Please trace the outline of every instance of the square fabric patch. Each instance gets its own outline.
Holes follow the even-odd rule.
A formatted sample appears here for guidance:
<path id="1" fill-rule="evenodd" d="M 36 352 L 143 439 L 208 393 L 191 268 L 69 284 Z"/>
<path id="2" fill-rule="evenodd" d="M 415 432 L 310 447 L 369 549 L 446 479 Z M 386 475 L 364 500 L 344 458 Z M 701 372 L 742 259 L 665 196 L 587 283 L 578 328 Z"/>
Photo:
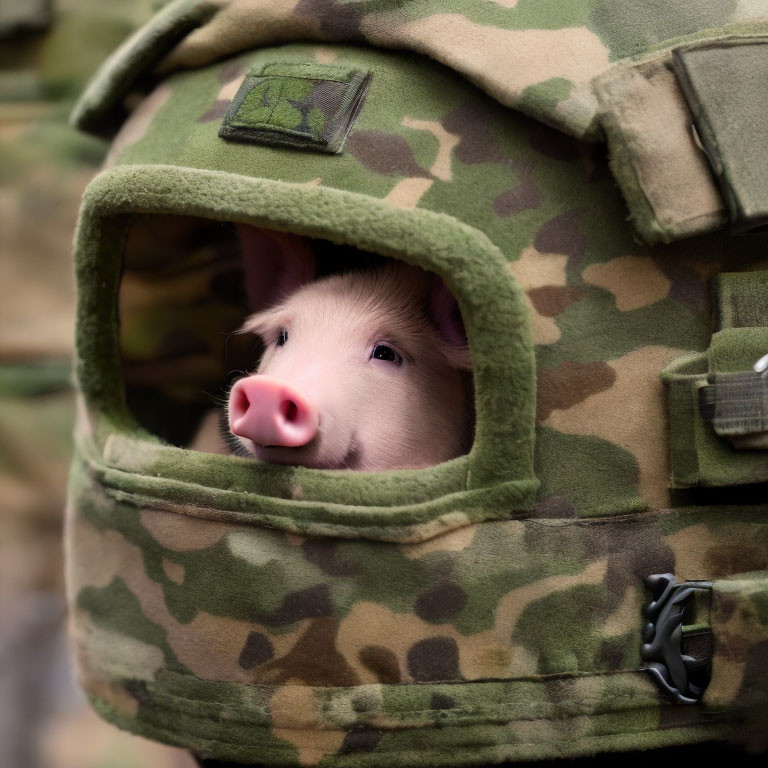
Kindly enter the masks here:
<path id="1" fill-rule="evenodd" d="M 251 68 L 237 93 L 219 131 L 219 136 L 228 140 L 315 150 L 336 154 L 340 152 L 363 103 L 370 78 L 369 74 L 359 71 L 311 63 L 301 64 L 268 64 L 259 70 Z"/>

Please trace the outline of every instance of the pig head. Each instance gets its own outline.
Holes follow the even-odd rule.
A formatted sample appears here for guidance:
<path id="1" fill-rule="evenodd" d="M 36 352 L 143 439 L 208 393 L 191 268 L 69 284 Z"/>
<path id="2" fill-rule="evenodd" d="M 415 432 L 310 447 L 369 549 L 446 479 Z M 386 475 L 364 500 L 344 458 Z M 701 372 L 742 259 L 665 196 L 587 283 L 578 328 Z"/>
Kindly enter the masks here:
<path id="1" fill-rule="evenodd" d="M 467 452 L 471 442 L 474 422 L 469 352 L 457 303 L 437 276 L 392 259 L 386 265 L 314 279 L 316 264 L 310 239 L 237 225 L 242 244 L 247 293 L 253 312 L 241 330 L 261 336 L 265 349 L 256 372 L 235 382 L 229 393 L 228 421 L 237 453 L 268 462 L 327 469 L 379 470 L 429 467 Z"/>

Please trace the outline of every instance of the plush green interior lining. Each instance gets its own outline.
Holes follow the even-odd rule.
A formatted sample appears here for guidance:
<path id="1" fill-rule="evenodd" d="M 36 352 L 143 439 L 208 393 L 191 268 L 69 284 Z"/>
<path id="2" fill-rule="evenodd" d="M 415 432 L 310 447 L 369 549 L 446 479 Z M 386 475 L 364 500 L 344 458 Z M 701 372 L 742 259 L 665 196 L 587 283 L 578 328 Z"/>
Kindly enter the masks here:
<path id="1" fill-rule="evenodd" d="M 145 474 L 148 462 L 163 475 L 172 475 L 176 481 L 193 486 L 204 476 L 206 489 L 261 494 L 297 500 L 296 488 L 301 484 L 303 502 L 321 500 L 324 492 L 333 495 L 341 495 L 350 473 L 339 470 L 329 470 L 319 473 L 288 465 L 258 463 L 258 472 L 254 472 L 255 463 L 252 459 L 199 452 L 168 446 L 151 444 L 119 434 L 110 436 L 102 457 L 109 467 L 136 474 Z M 398 478 L 397 488 L 392 489 L 389 484 L 377 482 L 386 477 L 385 473 L 355 473 L 366 478 L 365 491 L 361 496 L 361 503 L 386 506 L 417 503 L 434 498 L 442 494 L 458 492 L 465 489 L 467 470 L 467 456 L 462 456 L 441 465 L 442 472 L 425 474 L 422 470 L 395 470 L 387 474 Z M 317 488 L 311 481 L 320 474 L 325 479 Z"/>
<path id="2" fill-rule="evenodd" d="M 172 483 L 181 472 L 187 482 L 207 487 L 213 473 L 208 454 L 154 448 L 144 454 L 143 441 L 158 442 L 141 431 L 126 408 L 121 378 L 116 304 L 123 248 L 132 213 L 170 213 L 249 223 L 350 244 L 362 249 L 405 260 L 441 275 L 457 298 L 465 321 L 473 363 L 477 418 L 475 442 L 467 458 L 424 470 L 375 473 L 333 472 L 300 468 L 269 468 L 228 457 L 217 459 L 218 485 L 256 494 L 279 491 L 283 499 L 260 496 L 252 501 L 240 500 L 242 510 L 270 508 L 269 514 L 290 521 L 296 498 L 323 499 L 312 512 L 318 522 L 356 524 L 367 521 L 366 505 L 394 506 L 412 500 L 400 511 L 399 524 L 404 524 L 410 514 L 415 525 L 427 522 L 414 503 L 455 494 L 451 503 L 431 504 L 432 519 L 450 517 L 452 527 L 474 520 L 508 515 L 529 505 L 537 486 L 533 473 L 534 407 L 534 360 L 524 303 L 499 251 L 483 234 L 447 216 L 422 210 L 403 210 L 370 198 L 325 188 L 315 188 L 215 172 L 164 166 L 123 166 L 104 173 L 93 182 L 86 194 L 77 239 L 79 293 L 77 378 L 93 420 L 91 446 L 82 446 L 90 461 L 100 463 L 107 439 L 117 433 L 135 440 L 131 479 L 123 490 L 141 495 L 136 483 L 139 463 L 146 481 L 167 478 L 166 497 L 173 498 Z M 456 492 L 496 487 L 493 505 L 485 508 Z M 121 462 L 132 452 L 124 442 Z M 346 512 L 333 506 L 349 505 Z"/>

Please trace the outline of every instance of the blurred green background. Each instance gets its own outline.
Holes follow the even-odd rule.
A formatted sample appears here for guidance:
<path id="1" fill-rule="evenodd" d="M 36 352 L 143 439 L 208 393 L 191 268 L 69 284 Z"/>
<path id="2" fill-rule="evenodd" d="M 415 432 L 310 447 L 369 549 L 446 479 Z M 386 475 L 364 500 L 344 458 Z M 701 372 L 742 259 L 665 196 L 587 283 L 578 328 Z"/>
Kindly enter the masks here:
<path id="1" fill-rule="evenodd" d="M 102 161 L 107 143 L 79 134 L 68 125 L 68 114 L 85 83 L 105 57 L 165 2 L 155 0 L 0 0 L 0 768 L 187 768 L 193 764 L 185 753 L 124 734 L 92 715 L 72 676 L 71 653 L 67 643 L 61 534 L 74 407 L 70 381 L 74 304 L 72 241 L 80 196 Z"/>

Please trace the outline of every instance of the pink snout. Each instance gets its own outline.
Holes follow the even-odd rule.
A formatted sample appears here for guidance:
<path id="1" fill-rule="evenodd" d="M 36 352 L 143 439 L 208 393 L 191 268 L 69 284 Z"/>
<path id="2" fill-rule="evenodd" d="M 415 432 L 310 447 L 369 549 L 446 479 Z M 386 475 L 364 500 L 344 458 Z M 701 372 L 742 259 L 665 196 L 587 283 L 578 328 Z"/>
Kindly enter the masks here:
<path id="1" fill-rule="evenodd" d="M 301 390 L 289 383 L 264 375 L 251 375 L 236 382 L 230 391 L 229 406 L 229 427 L 235 435 L 249 439 L 259 446 L 299 447 L 308 444 L 317 433 L 319 419 L 317 410 L 311 401 Z"/>

